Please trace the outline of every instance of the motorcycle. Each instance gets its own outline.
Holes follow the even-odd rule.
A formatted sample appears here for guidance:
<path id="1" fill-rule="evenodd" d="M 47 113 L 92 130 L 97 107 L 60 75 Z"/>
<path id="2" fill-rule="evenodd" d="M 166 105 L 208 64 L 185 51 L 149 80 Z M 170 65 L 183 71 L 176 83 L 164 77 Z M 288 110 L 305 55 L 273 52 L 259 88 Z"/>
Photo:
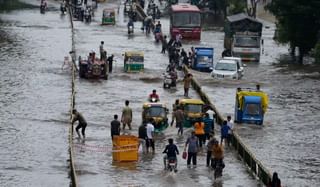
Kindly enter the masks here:
<path id="1" fill-rule="evenodd" d="M 149 100 L 148 98 L 149 102 L 154 103 L 158 102 L 160 100 L 154 97 L 149 97 Z"/>
<path id="2" fill-rule="evenodd" d="M 132 34 L 134 31 L 133 25 L 129 25 L 128 28 L 128 34 Z"/>
<path id="3" fill-rule="evenodd" d="M 63 14 L 63 16 L 66 12 L 66 6 L 63 4 L 61 4 L 60 11 L 61 9 L 61 14 Z"/>
<path id="4" fill-rule="evenodd" d="M 43 14 L 44 14 L 46 9 L 46 5 L 45 4 L 41 4 L 40 7 L 40 13 Z"/>
<path id="5" fill-rule="evenodd" d="M 169 158 L 167 164 L 167 170 L 171 172 L 174 171 L 176 174 L 177 170 L 177 165 L 176 167 L 177 163 L 177 162 L 176 158 Z"/>
<path id="6" fill-rule="evenodd" d="M 85 10 L 84 15 L 85 22 L 90 23 L 91 21 L 91 15 L 89 11 L 90 10 Z"/>
<path id="7" fill-rule="evenodd" d="M 163 83 L 163 87 L 166 88 L 170 89 L 172 87 L 176 87 L 176 77 L 173 77 L 172 74 L 171 76 L 169 72 L 167 72 L 163 74 L 164 78 Z"/>
<path id="8" fill-rule="evenodd" d="M 160 32 L 155 32 L 155 40 L 158 44 L 159 41 L 162 41 L 162 33 Z"/>

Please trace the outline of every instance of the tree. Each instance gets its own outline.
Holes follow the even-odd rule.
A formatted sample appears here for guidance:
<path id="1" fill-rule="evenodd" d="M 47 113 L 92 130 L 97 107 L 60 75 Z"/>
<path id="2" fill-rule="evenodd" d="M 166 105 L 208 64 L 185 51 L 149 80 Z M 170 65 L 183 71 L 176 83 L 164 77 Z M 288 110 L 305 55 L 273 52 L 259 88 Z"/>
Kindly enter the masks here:
<path id="1" fill-rule="evenodd" d="M 276 27 L 277 25 L 277 31 L 275 37 L 276 41 L 289 45 L 293 54 L 296 46 L 299 50 L 299 57 L 298 61 L 301 65 L 303 62 L 303 58 L 315 45 L 317 41 L 317 35 L 319 31 L 320 27 L 320 0 L 310 0 L 306 1 L 300 0 L 274 0 L 266 7 L 270 12 L 274 14 L 277 20 Z"/>

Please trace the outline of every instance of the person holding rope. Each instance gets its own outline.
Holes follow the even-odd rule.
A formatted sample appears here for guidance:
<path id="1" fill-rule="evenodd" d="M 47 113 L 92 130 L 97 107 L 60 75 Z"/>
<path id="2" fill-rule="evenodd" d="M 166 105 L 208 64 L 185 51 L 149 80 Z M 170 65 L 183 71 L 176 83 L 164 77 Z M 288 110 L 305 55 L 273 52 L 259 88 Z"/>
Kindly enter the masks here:
<path id="1" fill-rule="evenodd" d="M 74 122 L 78 121 L 78 126 L 77 124 L 76 130 L 78 137 L 81 138 L 79 131 L 80 127 L 82 130 L 81 130 L 84 140 L 85 138 L 85 131 L 87 124 L 86 120 L 85 119 L 82 114 L 75 109 L 73 109 L 72 114 L 73 114 L 72 117 L 72 124 L 73 126 Z"/>

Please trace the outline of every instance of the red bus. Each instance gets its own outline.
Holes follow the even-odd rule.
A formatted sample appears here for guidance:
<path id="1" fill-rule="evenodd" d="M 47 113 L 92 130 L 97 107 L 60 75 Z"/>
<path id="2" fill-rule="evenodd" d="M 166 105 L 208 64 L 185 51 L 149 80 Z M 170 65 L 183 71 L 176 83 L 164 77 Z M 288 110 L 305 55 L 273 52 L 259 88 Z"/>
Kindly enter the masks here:
<path id="1" fill-rule="evenodd" d="M 177 4 L 171 6 L 170 15 L 170 31 L 171 37 L 175 37 L 179 32 L 183 38 L 193 39 L 200 40 L 201 36 L 201 14 L 199 8 L 196 6 L 188 4 Z"/>

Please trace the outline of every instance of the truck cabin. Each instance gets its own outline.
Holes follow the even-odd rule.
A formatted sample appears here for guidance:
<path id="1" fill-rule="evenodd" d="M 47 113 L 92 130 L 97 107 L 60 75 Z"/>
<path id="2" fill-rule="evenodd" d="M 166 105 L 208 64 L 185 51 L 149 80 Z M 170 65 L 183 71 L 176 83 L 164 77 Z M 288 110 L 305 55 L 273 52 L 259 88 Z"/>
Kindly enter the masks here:
<path id="1" fill-rule="evenodd" d="M 233 39 L 234 41 L 234 45 L 240 47 L 238 46 L 247 47 L 260 47 L 260 40 L 262 33 L 262 28 L 263 24 L 257 20 L 248 16 L 243 13 L 239 13 L 241 14 L 237 14 L 230 16 L 228 16 L 224 27 L 225 35 L 225 39 Z M 231 47 L 229 47 L 225 46 L 227 49 Z"/>

